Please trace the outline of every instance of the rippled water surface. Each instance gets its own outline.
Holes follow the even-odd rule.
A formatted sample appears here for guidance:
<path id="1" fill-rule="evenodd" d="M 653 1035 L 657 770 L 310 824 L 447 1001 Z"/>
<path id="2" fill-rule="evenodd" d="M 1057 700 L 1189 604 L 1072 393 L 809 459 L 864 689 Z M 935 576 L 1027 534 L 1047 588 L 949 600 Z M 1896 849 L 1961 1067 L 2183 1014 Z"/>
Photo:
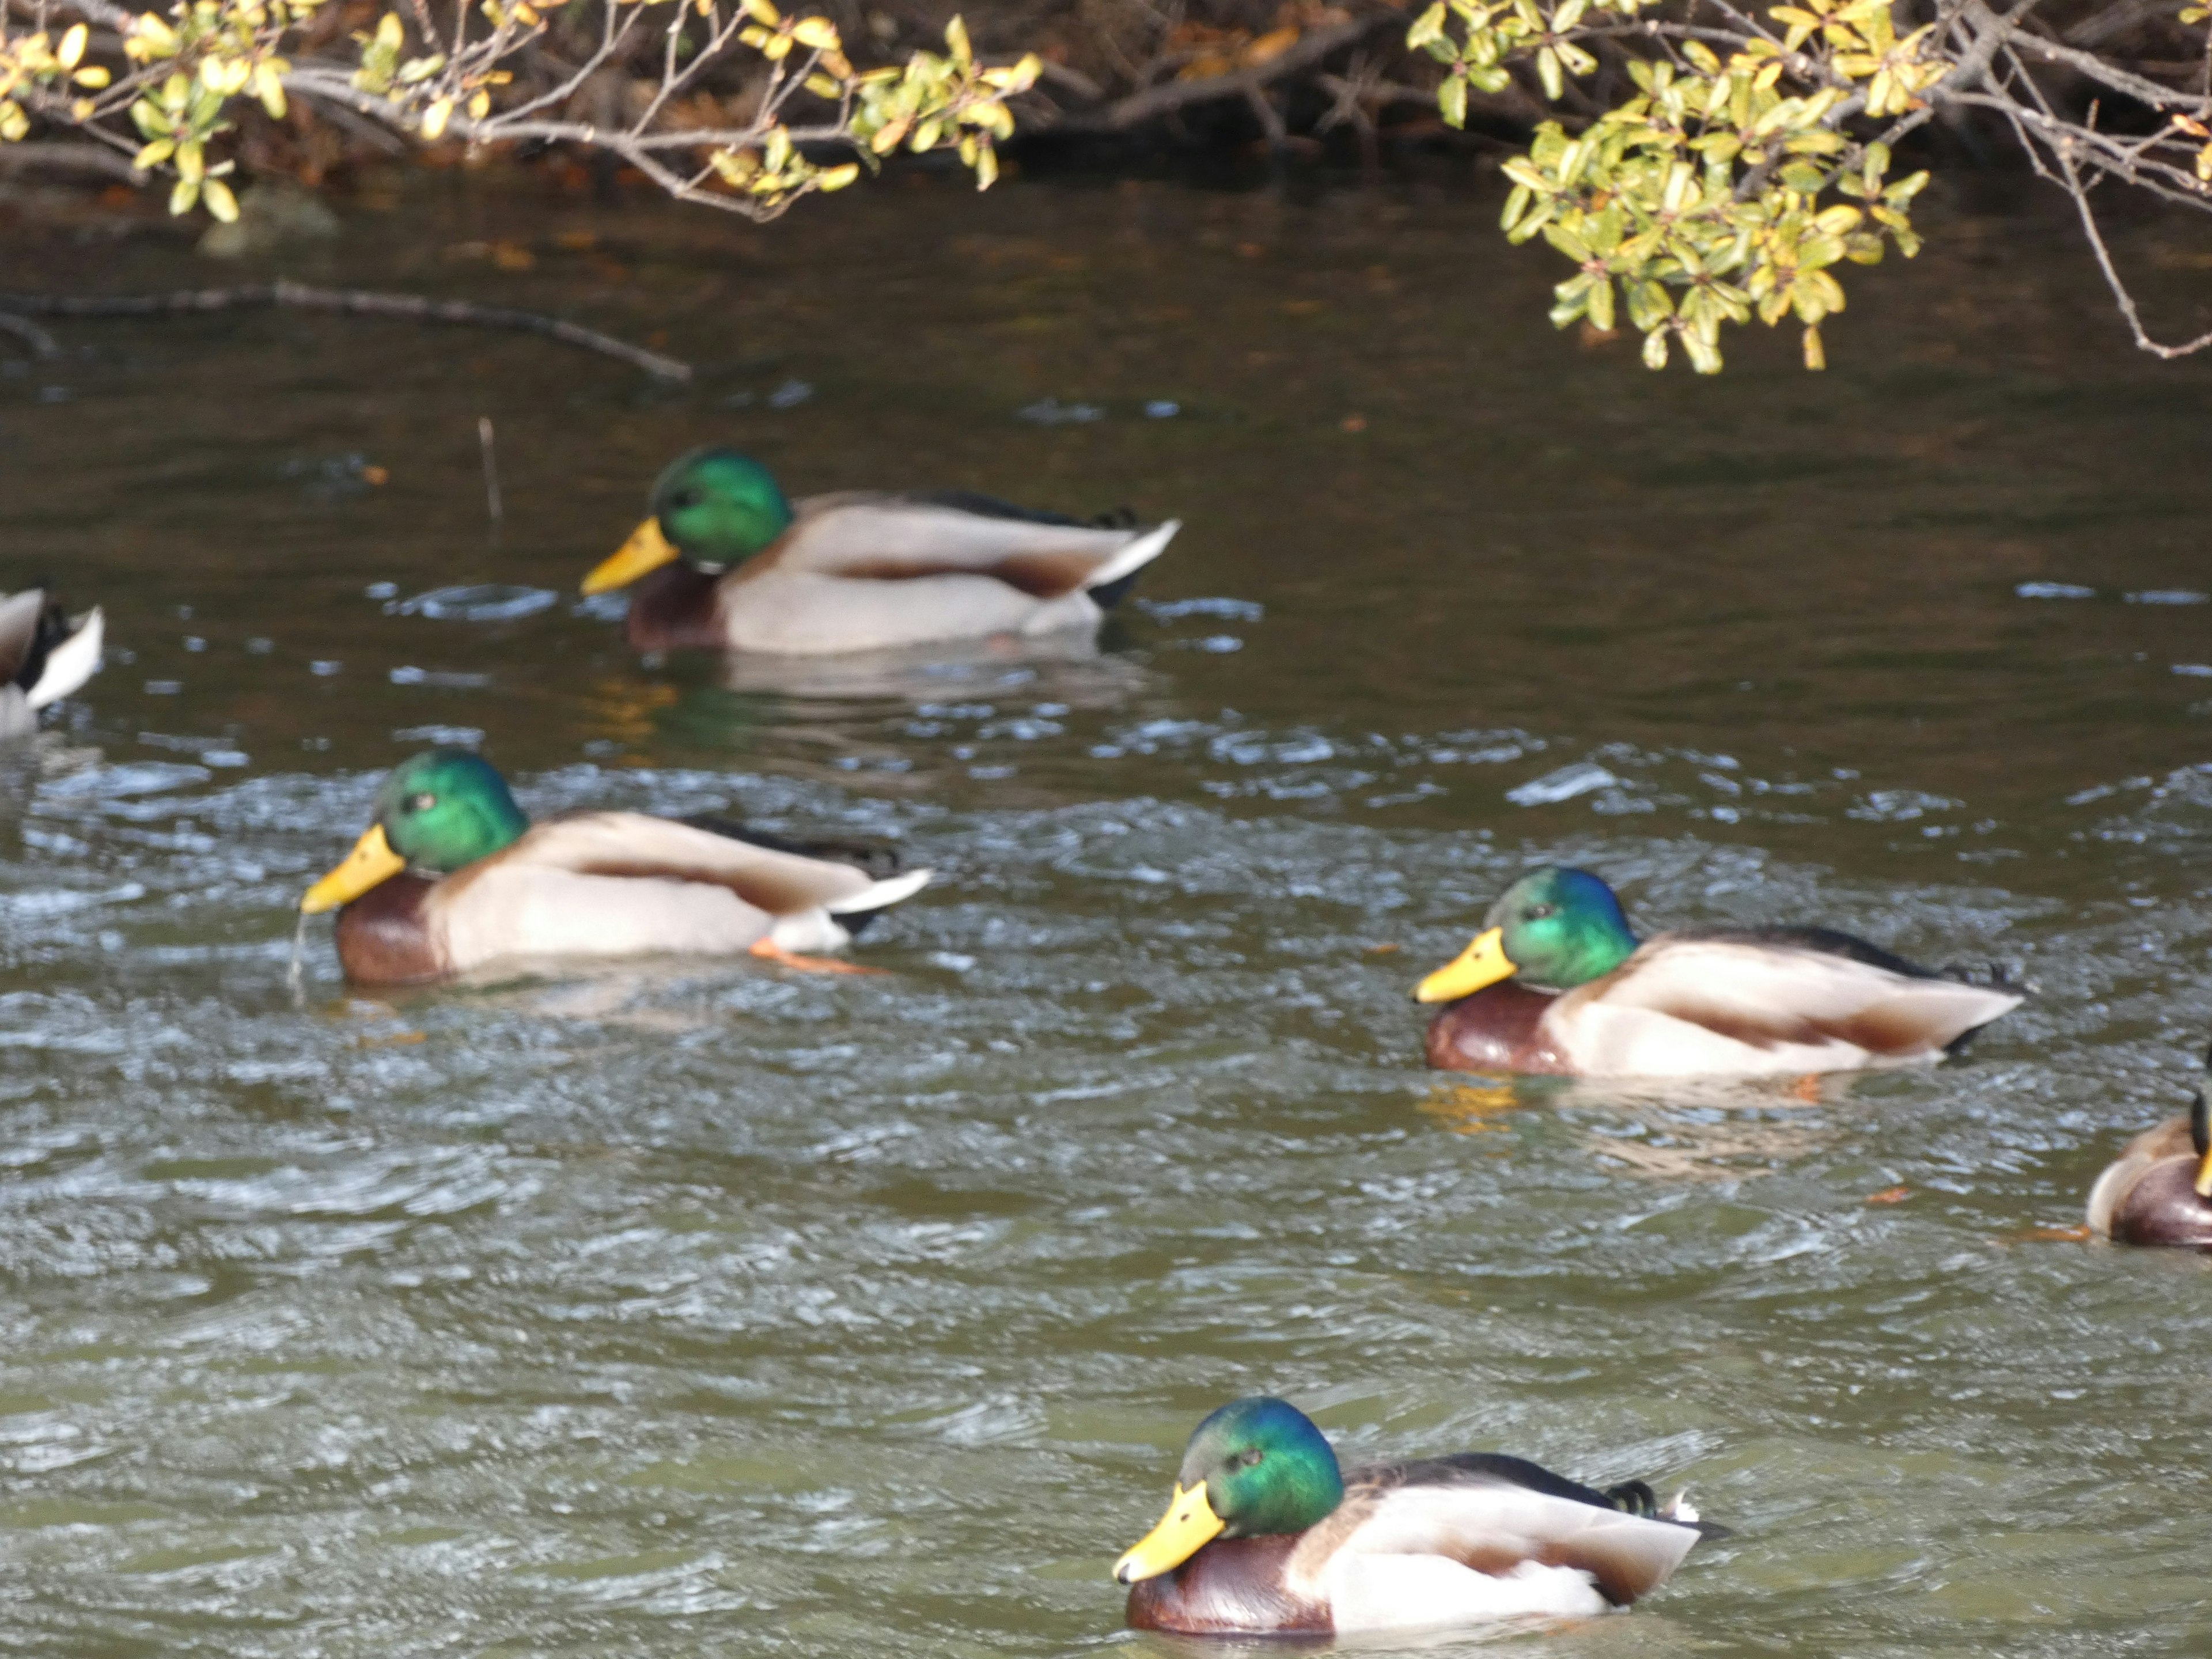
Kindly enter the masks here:
<path id="1" fill-rule="evenodd" d="M 2133 356 L 2062 229 L 1951 208 L 1918 264 L 1861 274 L 1820 378 L 1761 335 L 1716 383 L 1644 374 L 1627 345 L 1556 336 L 1541 322 L 1548 256 L 1503 247 L 1482 191 L 1266 195 L 1014 183 L 986 198 L 895 181 L 758 234 L 673 209 L 362 198 L 337 244 L 283 262 L 290 274 L 545 306 L 694 358 L 701 380 L 675 392 L 544 341 L 283 315 L 64 325 L 68 356 L 0 378 L 0 586 L 46 573 L 110 613 L 108 668 L 0 780 L 0 1650 L 70 1656 L 1184 1653 L 1122 1633 L 1111 1559 L 1156 1517 L 1189 1425 L 1235 1393 L 1288 1393 L 1357 1456 L 1508 1449 L 1589 1480 L 1680 1483 L 1735 1531 L 1631 1617 L 1510 1638 L 1537 1654 L 2163 1655 L 2204 1649 L 2212 1313 L 2199 1261 L 2054 1238 L 2122 1136 L 2179 1107 L 2205 1038 L 2212 901 L 2210 365 Z M 428 741 L 481 739 L 532 808 L 736 809 L 770 829 L 880 836 L 943 874 L 866 942 L 873 979 L 680 961 L 386 1000 L 347 993 L 321 923 L 289 984 L 296 896 L 350 843 L 383 770 Z M 571 596 L 671 453 L 711 437 L 754 448 L 796 489 L 929 484 L 1187 521 L 1097 658 L 792 680 L 638 660 Z M 1603 870 L 1646 925 L 1822 920 L 1929 961 L 2012 963 L 2039 994 L 1940 1071 L 1726 1091 L 1450 1079 L 1424 1072 L 1410 991 L 1521 866 L 1556 857 Z M 173 246 L 87 227 L 11 240 L 8 286 L 150 288 L 231 279 Z M 2148 228 L 2127 250 L 2185 321 L 2203 256 Z M 507 520 L 487 530 L 475 422 L 495 420 Z"/>

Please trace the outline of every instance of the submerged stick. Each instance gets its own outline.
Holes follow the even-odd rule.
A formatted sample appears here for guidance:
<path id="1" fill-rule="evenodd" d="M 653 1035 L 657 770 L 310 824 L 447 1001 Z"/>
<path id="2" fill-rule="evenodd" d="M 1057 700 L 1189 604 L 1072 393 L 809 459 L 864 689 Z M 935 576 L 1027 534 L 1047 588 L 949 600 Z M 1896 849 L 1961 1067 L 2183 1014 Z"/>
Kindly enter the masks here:
<path id="1" fill-rule="evenodd" d="M 25 318 L 0 312 L 0 333 L 11 334 L 19 338 L 35 358 L 49 359 L 59 356 L 59 348 L 52 335 Z"/>
<path id="2" fill-rule="evenodd" d="M 501 530 L 503 519 L 501 499 L 496 466 L 494 426 L 489 416 L 482 416 L 477 422 L 487 496 L 488 511 L 493 543 L 496 547 Z"/>
<path id="3" fill-rule="evenodd" d="M 629 362 L 659 379 L 681 382 L 692 379 L 691 366 L 591 329 L 540 313 L 416 295 L 318 288 L 283 280 L 273 283 L 139 295 L 76 295 L 0 293 L 0 311 L 42 316 L 91 317 L 158 316 L 268 307 L 379 316 L 535 333 Z"/>

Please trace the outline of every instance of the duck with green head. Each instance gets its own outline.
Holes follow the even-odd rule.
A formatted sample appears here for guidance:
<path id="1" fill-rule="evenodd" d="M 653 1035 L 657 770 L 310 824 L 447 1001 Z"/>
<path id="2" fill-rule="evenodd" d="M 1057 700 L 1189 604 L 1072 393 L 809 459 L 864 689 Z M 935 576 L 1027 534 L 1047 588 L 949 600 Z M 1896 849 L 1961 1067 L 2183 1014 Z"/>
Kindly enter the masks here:
<path id="1" fill-rule="evenodd" d="M 1418 1000 L 1449 1003 L 1431 1024 L 1426 1044 L 1430 1064 L 1444 1069 L 1584 1075 L 1801 1074 L 1936 1061 L 2022 1000 L 2018 993 L 1936 975 L 1849 934 L 1818 927 L 1676 930 L 1638 942 L 1612 888 L 1589 872 L 1547 865 L 1521 877 L 1493 905 L 1480 933 L 1460 957 L 1419 982 Z"/>
<path id="2" fill-rule="evenodd" d="M 2094 1235 L 2123 1243 L 2212 1249 L 2212 1108 L 2208 1108 L 2207 1086 L 2212 1086 L 2212 1054 L 2208 1054 L 2189 1111 L 2133 1138 L 2094 1185 L 2087 1203 L 2087 1226 Z"/>
<path id="3" fill-rule="evenodd" d="M 575 814 L 532 826 L 495 768 L 468 750 L 440 748 L 413 756 L 386 777 L 376 798 L 374 821 L 346 860 L 307 890 L 300 908 L 311 915 L 338 908 L 337 949 L 349 978 L 362 984 L 417 983 L 536 959 L 746 952 L 798 966 L 843 968 L 793 954 L 844 945 L 878 912 L 920 890 L 930 872 L 902 872 L 887 849 L 790 842 L 714 818 L 675 821 L 621 811 Z"/>
<path id="4" fill-rule="evenodd" d="M 1666 1581 L 1701 1536 L 1723 1535 L 1679 1498 L 1662 1510 L 1642 1481 L 1595 1491 L 1513 1456 L 1468 1453 L 1345 1469 L 1313 1421 L 1283 1400 L 1261 1396 L 1235 1401 L 1206 1417 L 1190 1438 L 1166 1516 L 1115 1565 L 1115 1578 L 1132 1586 L 1126 1614 L 1130 1626 L 1191 1634 L 1323 1634 L 1465 1626 L 1509 1619 L 1583 1617 L 1625 1607 Z"/>
<path id="5" fill-rule="evenodd" d="M 1141 529 L 1103 528 L 972 495 L 849 492 L 789 501 L 766 466 L 730 448 L 701 448 L 676 460 L 653 487 L 649 514 L 621 549 L 584 578 L 584 593 L 631 588 L 627 637 L 641 651 L 689 647 L 791 655 L 883 650 L 1006 635 L 1036 636 L 1095 628 L 1144 566 L 1159 555 L 1179 526 L 1176 520 Z"/>

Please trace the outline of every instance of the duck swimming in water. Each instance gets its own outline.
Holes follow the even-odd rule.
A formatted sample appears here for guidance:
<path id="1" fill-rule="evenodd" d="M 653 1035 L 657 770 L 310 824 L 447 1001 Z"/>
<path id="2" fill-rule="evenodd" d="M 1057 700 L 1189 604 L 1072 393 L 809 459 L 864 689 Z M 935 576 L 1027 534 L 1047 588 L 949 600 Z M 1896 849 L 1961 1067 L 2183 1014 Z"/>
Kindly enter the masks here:
<path id="1" fill-rule="evenodd" d="M 1662 1510 L 1642 1481 L 1594 1490 L 1515 1457 L 1469 1453 L 1342 1470 L 1328 1442 L 1304 1414 L 1281 1399 L 1254 1396 L 1221 1407 L 1201 1422 L 1189 1441 L 1166 1516 L 1116 1564 L 1115 1578 L 1131 1586 L 1126 1619 L 1130 1626 L 1196 1635 L 1338 1633 L 1458 1626 L 1507 1619 L 1586 1617 L 1625 1607 L 1664 1583 L 1702 1536 L 1725 1536 L 1678 1499 Z"/>
<path id="2" fill-rule="evenodd" d="M 2212 1109 L 2208 1109 L 2208 1077 L 2201 1081 L 2188 1111 L 2133 1138 L 2094 1184 L 2087 1202 L 2087 1221 L 2092 1233 L 2121 1243 L 2212 1249 Z M 2212 1054 L 2207 1054 L 2206 1072 L 2212 1074 Z"/>
<path id="3" fill-rule="evenodd" d="M 878 912 L 911 896 L 931 879 L 929 870 L 901 871 L 888 849 L 797 843 L 710 818 L 676 821 L 625 811 L 589 812 L 532 825 L 495 768 L 473 751 L 444 747 L 418 754 L 393 770 L 378 793 L 375 821 L 346 860 L 308 889 L 299 908 L 310 915 L 340 908 L 337 947 L 348 977 L 358 983 L 412 984 L 527 958 L 748 953 L 798 967 L 843 968 L 793 955 L 844 945 Z"/>
<path id="4" fill-rule="evenodd" d="M 104 613 L 97 607 L 72 619 L 40 589 L 29 589 L 0 598 L 0 740 L 26 735 L 35 729 L 37 711 L 79 690 L 100 667 L 104 633 Z"/>
<path id="5" fill-rule="evenodd" d="M 1962 982 L 1925 969 L 1850 935 L 1820 927 L 1678 930 L 1638 943 L 1611 887 L 1585 870 L 1546 866 L 1519 878 L 1492 908 L 1483 930 L 1458 958 L 1419 982 L 1418 1000 L 1450 1003 L 1431 1024 L 1426 1047 L 1430 1065 L 1444 1069 L 1565 1074 L 1671 1076 L 1817 1073 L 1934 1062 L 2023 1000 L 2012 990 Z"/>
<path id="6" fill-rule="evenodd" d="M 1103 528 L 968 494 L 841 493 L 790 501 L 762 463 L 729 449 L 705 448 L 679 458 L 654 484 L 648 514 L 621 549 L 584 578 L 585 594 L 632 588 L 626 636 L 638 650 L 695 647 L 793 655 L 885 650 L 1000 635 L 1033 635 L 1093 629 L 1180 528 L 1176 520 L 1143 529 Z"/>

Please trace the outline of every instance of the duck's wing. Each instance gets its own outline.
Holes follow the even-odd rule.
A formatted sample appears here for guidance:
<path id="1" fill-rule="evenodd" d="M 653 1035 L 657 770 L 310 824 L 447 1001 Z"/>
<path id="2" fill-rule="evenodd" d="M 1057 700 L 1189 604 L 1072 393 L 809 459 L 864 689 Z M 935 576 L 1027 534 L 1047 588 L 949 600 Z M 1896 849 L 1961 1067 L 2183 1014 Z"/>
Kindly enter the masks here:
<path id="1" fill-rule="evenodd" d="M 2109 1237 L 2112 1233 L 2114 1218 L 2144 1176 L 2154 1167 L 2168 1160 L 2195 1159 L 2190 1121 L 2186 1115 L 2172 1118 L 2130 1139 L 2116 1160 L 2100 1174 L 2091 1190 L 2085 1210 L 2087 1224 L 2095 1234 Z"/>
<path id="2" fill-rule="evenodd" d="M 637 878 L 663 883 L 697 883 L 724 888 L 756 909 L 777 919 L 819 910 L 837 916 L 872 914 L 915 893 L 931 879 L 930 870 L 915 870 L 877 874 L 854 859 L 862 850 L 842 844 L 809 847 L 714 820 L 682 822 L 630 812 L 595 812 L 538 823 L 496 858 L 504 865 L 554 869 L 577 875 Z"/>
<path id="3" fill-rule="evenodd" d="M 1546 1026 L 1582 1073 L 1680 1075 L 1698 1073 L 1816 1072 L 1933 1060 L 2023 1000 L 2016 992 L 1936 976 L 1850 936 L 1811 928 L 1763 932 L 1673 933 L 1650 939 L 1614 972 L 1563 995 L 1546 1018 Z"/>
<path id="4" fill-rule="evenodd" d="M 909 896 L 929 880 L 931 872 L 919 869 L 881 880 L 848 862 L 801 854 L 685 823 L 633 813 L 601 811 L 556 820 L 532 828 L 511 846 L 437 883 L 423 903 L 422 924 L 447 970 L 464 974 L 505 959 L 664 954 L 732 954 L 769 945 L 784 952 L 832 950 L 848 941 L 855 921 Z"/>
<path id="5" fill-rule="evenodd" d="M 772 549 L 738 568 L 737 579 L 751 580 L 772 571 L 832 576 L 854 580 L 901 581 L 952 574 L 988 577 L 1041 602 L 1085 591 L 1103 604 L 1111 603 L 1112 591 L 1159 555 L 1179 528 L 1179 520 L 1145 528 L 1091 527 L 1052 514 L 1031 513 L 983 496 L 847 493 L 801 501 L 793 524 Z"/>
<path id="6" fill-rule="evenodd" d="M 1626 1604 L 1662 1584 L 1710 1528 L 1650 1513 L 1648 1488 L 1623 1488 L 1620 1500 L 1516 1458 L 1471 1454 L 1352 1471 L 1347 1474 L 1346 1503 L 1298 1553 L 1327 1555 L 1292 1565 L 1315 1573 L 1328 1591 L 1337 1629 L 1457 1622 L 1460 1619 L 1579 1615 Z"/>

